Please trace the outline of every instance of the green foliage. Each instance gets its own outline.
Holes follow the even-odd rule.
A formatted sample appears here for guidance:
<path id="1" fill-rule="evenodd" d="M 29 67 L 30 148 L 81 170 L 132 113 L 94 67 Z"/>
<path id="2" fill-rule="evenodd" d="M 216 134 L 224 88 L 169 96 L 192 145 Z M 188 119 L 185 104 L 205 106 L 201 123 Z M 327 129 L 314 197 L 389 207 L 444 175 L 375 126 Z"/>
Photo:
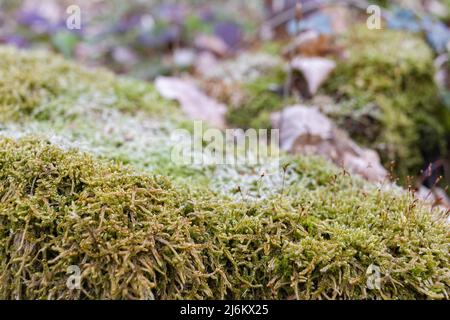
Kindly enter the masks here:
<path id="1" fill-rule="evenodd" d="M 261 178 L 261 172 L 269 172 L 272 166 L 236 167 L 218 166 L 214 168 L 178 166 L 170 161 L 169 131 L 186 123 L 171 121 L 172 105 L 162 100 L 148 84 L 116 77 L 104 71 L 83 69 L 54 56 L 42 53 L 29 53 L 3 48 L 0 52 L 0 109 L 4 127 L 12 127 L 14 140 L 0 136 L 0 298 L 7 299 L 188 299 L 223 298 L 246 299 L 294 298 L 307 299 L 378 299 L 449 298 L 450 284 L 448 226 L 438 214 L 402 191 L 383 191 L 341 172 L 323 160 L 282 155 L 281 181 L 269 184 Z M 368 290 L 366 269 L 371 265 L 379 266 L 382 273 L 380 289 Z M 68 290 L 67 267 L 77 265 L 82 273 L 81 290 Z M 93 156 L 71 148 L 71 143 L 78 143 Z M 260 196 L 250 197 L 248 189 L 254 186 Z M 240 197 L 230 191 L 239 185 Z M 27 134 L 33 132 L 33 138 L 16 138 Z M 51 141 L 41 136 L 51 136 Z"/>
<path id="2" fill-rule="evenodd" d="M 128 299 L 132 298 L 179 299 L 227 298 L 244 299 L 294 298 L 305 299 L 333 298 L 350 299 L 381 299 L 448 298 L 450 284 L 448 227 L 434 217 L 410 196 L 364 188 L 362 182 L 341 174 L 327 163 L 304 159 L 294 159 L 291 165 L 302 177 L 291 191 L 256 202 L 236 202 L 203 190 L 199 192 L 173 186 L 166 178 L 134 173 L 133 169 L 98 160 L 74 150 L 61 150 L 44 142 L 33 140 L 14 141 L 2 137 L 0 144 L 0 296 L 4 299 Z M 69 290 L 66 285 L 67 267 L 78 265 L 82 272 L 82 290 Z M 381 289 L 367 290 L 367 268 L 373 264 L 379 266 L 382 272 Z"/>
<path id="3" fill-rule="evenodd" d="M 379 151 L 385 163 L 395 161 L 398 174 L 402 177 L 419 172 L 426 163 L 426 159 L 438 154 L 446 155 L 446 135 L 450 126 L 450 114 L 439 99 L 439 93 L 434 81 L 433 55 L 426 43 L 417 36 L 404 32 L 387 30 L 377 31 L 358 30 L 350 33 L 346 40 L 348 44 L 348 57 L 340 62 L 332 78 L 326 85 L 326 91 L 338 97 L 341 110 L 332 115 L 342 124 L 349 128 L 352 136 Z M 361 124 L 355 115 L 363 113 L 366 123 Z M 364 109 L 371 109 L 367 113 Z M 372 133 L 367 132 L 368 127 Z"/>

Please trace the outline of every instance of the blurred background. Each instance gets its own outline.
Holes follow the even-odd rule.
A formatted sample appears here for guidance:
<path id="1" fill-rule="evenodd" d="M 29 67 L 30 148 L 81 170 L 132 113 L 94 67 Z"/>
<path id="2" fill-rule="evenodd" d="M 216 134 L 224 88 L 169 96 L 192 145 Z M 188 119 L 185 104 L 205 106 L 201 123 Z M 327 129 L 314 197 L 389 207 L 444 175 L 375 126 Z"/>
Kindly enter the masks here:
<path id="1" fill-rule="evenodd" d="M 224 55 L 233 54 L 239 49 L 245 47 L 245 42 L 257 29 L 264 16 L 262 1 L 213 1 L 201 0 L 187 1 L 133 0 L 129 1 L 111 0 L 33 1 L 1 0 L 0 5 L 1 10 L 0 21 L 0 42 L 24 48 L 35 47 L 45 47 L 88 64 L 104 65 L 118 73 L 124 73 L 144 79 L 153 79 L 156 75 L 171 73 L 176 65 L 189 66 L 195 53 L 187 50 L 178 53 L 181 48 L 194 49 L 203 41 Z M 78 5 L 81 10 L 81 30 L 67 30 L 65 21 L 69 15 L 65 10 L 71 5 Z M 198 38 L 207 34 L 207 39 Z"/>
<path id="2" fill-rule="evenodd" d="M 271 41 L 286 41 L 300 30 L 312 29 L 327 35 L 343 33 L 352 25 L 367 20 L 366 8 L 374 3 L 383 7 L 383 16 L 389 13 L 389 27 L 419 31 L 415 17 L 431 19 L 433 25 L 425 30 L 431 46 L 439 52 L 445 51 L 449 33 L 446 26 L 450 19 L 449 0 L 368 1 L 280 0 L 223 1 L 213 0 L 132 0 L 128 1 L 112 0 L 0 0 L 0 43 L 9 44 L 23 48 L 45 47 L 88 64 L 104 65 L 118 73 L 125 73 L 142 79 L 151 79 L 160 74 L 170 74 L 181 68 L 191 67 L 199 51 L 210 51 L 218 58 L 229 58 L 241 51 L 269 42 L 276 51 L 276 45 Z M 76 4 L 81 10 L 81 30 L 68 30 L 66 26 L 67 8 Z M 300 26 L 296 26 L 295 6 L 299 3 L 303 5 Z"/>

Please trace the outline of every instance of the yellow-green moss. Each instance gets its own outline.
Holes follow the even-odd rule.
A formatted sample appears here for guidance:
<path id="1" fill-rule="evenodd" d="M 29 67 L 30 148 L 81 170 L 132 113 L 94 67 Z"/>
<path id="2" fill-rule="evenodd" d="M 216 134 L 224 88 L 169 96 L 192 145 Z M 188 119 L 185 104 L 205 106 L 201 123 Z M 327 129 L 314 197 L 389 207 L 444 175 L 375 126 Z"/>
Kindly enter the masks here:
<path id="1" fill-rule="evenodd" d="M 23 121 L 30 117 L 45 120 L 70 116 L 77 105 L 81 105 L 86 109 L 105 108 L 109 107 L 125 111 L 133 111 L 140 110 L 159 115 L 164 112 L 167 114 L 169 110 L 176 114 L 176 109 L 172 103 L 161 100 L 153 85 L 130 79 L 117 77 L 104 69 L 81 67 L 58 56 L 44 51 L 38 51 L 28 52 L 9 47 L 0 46 L 0 121 Z"/>
<path id="2" fill-rule="evenodd" d="M 397 172 L 403 177 L 409 174 L 416 175 L 430 159 L 439 155 L 446 156 L 446 141 L 450 120 L 450 112 L 440 103 L 438 90 L 434 81 L 433 55 L 430 48 L 419 36 L 404 32 L 388 30 L 370 31 L 362 28 L 350 32 L 346 40 L 349 56 L 340 61 L 334 75 L 326 86 L 326 91 L 338 97 L 340 110 L 331 115 L 350 131 L 351 135 L 367 145 L 379 150 L 385 163 L 396 161 Z M 363 116 L 356 117 L 362 112 Z"/>
<path id="3" fill-rule="evenodd" d="M 292 298 L 309 299 L 330 298 L 359 299 L 388 298 L 401 299 L 424 298 L 448 298 L 450 288 L 448 227 L 440 221 L 434 220 L 427 210 L 409 196 L 362 188 L 364 183 L 341 174 L 335 169 L 318 160 L 294 159 L 290 164 L 302 177 L 298 184 L 304 179 L 311 180 L 308 186 L 258 202 L 235 202 L 207 191 L 195 192 L 173 186 L 166 178 L 136 174 L 132 169 L 101 161 L 72 150 L 63 151 L 43 142 L 32 140 L 17 141 L 1 138 L 0 144 L 0 297 L 4 299 L 100 299 L 127 299 L 132 298 L 179 299 L 226 298 L 245 299 Z M 66 285 L 68 278 L 67 267 L 77 265 L 82 273 L 81 290 L 69 290 Z M 366 269 L 373 264 L 381 270 L 381 288 L 370 290 L 367 285 Z"/>
<path id="4" fill-rule="evenodd" d="M 270 113 L 281 110 L 288 103 L 281 92 L 285 81 L 285 72 L 280 68 L 272 71 L 271 74 L 267 74 L 249 83 L 242 84 L 242 91 L 243 97 L 237 105 L 230 105 L 226 117 L 229 124 L 236 127 L 240 128 L 271 129 Z"/>

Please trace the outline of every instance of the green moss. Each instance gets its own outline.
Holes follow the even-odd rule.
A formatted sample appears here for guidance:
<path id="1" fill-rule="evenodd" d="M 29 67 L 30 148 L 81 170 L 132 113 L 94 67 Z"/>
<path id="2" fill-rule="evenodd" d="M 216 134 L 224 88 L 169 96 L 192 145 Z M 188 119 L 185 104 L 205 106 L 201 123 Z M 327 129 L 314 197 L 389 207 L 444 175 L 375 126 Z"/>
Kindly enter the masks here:
<path id="1" fill-rule="evenodd" d="M 244 128 L 267 129 L 271 128 L 270 114 L 283 108 L 287 102 L 280 92 L 274 92 L 271 88 L 280 91 L 284 84 L 285 72 L 281 69 L 275 69 L 271 74 L 267 74 L 249 83 L 243 84 L 243 97 L 238 104 L 230 106 L 226 115 L 227 122 L 239 128 Z"/>
<path id="2" fill-rule="evenodd" d="M 155 115 L 170 111 L 176 113 L 174 105 L 161 99 L 152 85 L 126 78 L 118 78 L 108 71 L 96 68 L 91 70 L 79 66 L 60 57 L 44 51 L 25 52 L 11 47 L 0 47 L 0 120 L 24 121 L 27 117 L 42 120 L 54 119 L 73 115 L 75 106 L 80 106 L 85 109 L 113 108 L 125 111 L 131 111 L 142 110 Z"/>
<path id="3" fill-rule="evenodd" d="M 240 54 L 235 59 L 222 61 L 221 63 L 205 72 L 204 77 L 205 87 L 209 90 L 213 87 L 211 91 L 228 105 L 228 111 L 226 115 L 226 119 L 230 125 L 239 128 L 260 128 L 265 129 L 271 126 L 269 117 L 271 112 L 279 110 L 287 103 L 283 95 L 283 89 L 286 82 L 286 67 L 285 63 L 279 55 L 269 53 L 276 50 L 275 46 L 280 46 L 275 42 L 249 52 Z"/>
<path id="4" fill-rule="evenodd" d="M 44 51 L 34 51 L 28 52 L 6 47 L 0 47 L 0 90 L 3 94 L 0 98 L 0 132 L 8 136 L 36 135 L 43 139 L 56 137 L 56 142 L 65 147 L 78 146 L 100 157 L 132 165 L 137 168 L 167 175 L 177 179 L 190 179 L 196 183 L 205 184 L 205 170 L 197 168 L 176 165 L 170 160 L 171 150 L 176 142 L 169 140 L 173 131 L 180 128 L 190 129 L 192 122 L 184 118 L 176 104 L 161 98 L 152 84 L 125 78 L 117 77 L 108 71 L 94 68 L 90 69 L 81 67 L 62 58 Z"/>
<path id="5" fill-rule="evenodd" d="M 403 177 L 409 174 L 416 175 L 425 165 L 428 160 L 439 155 L 446 156 L 446 137 L 450 121 L 450 113 L 441 103 L 434 79 L 433 55 L 430 49 L 422 39 L 415 35 L 403 32 L 387 30 L 373 31 L 359 30 L 350 33 L 346 40 L 348 48 L 348 57 L 339 63 L 334 75 L 326 86 L 326 91 L 338 97 L 340 109 L 331 115 L 344 125 L 357 140 L 378 150 L 386 164 L 395 161 L 398 174 Z"/>
<path id="6" fill-rule="evenodd" d="M 286 44 L 280 41 L 265 41 L 261 43 L 261 47 L 258 49 L 262 51 L 260 52 L 266 53 L 273 56 L 279 56 L 280 52 L 284 51 L 283 50 L 283 48 Z"/>
<path id="7" fill-rule="evenodd" d="M 4 299 L 77 299 L 125 299 L 136 298 L 181 299 L 223 298 L 246 299 L 293 298 L 308 299 L 331 298 L 354 299 L 394 298 L 399 299 L 426 298 L 448 298 L 450 288 L 449 277 L 448 227 L 434 218 L 410 196 L 364 188 L 362 183 L 317 160 L 293 159 L 290 166 L 303 177 L 284 195 L 275 195 L 267 200 L 236 202 L 204 190 L 198 192 L 174 186 L 167 178 L 138 174 L 129 168 L 98 160 L 74 150 L 61 150 L 44 142 L 33 140 L 17 141 L 1 138 L 0 146 L 0 297 Z M 372 264 L 379 266 L 382 273 L 381 289 L 368 290 L 366 270 Z M 66 285 L 68 278 L 67 267 L 77 265 L 82 272 L 81 290 L 69 290 Z M 322 178 L 307 188 L 302 187 L 302 180 L 314 180 L 317 175 Z"/>

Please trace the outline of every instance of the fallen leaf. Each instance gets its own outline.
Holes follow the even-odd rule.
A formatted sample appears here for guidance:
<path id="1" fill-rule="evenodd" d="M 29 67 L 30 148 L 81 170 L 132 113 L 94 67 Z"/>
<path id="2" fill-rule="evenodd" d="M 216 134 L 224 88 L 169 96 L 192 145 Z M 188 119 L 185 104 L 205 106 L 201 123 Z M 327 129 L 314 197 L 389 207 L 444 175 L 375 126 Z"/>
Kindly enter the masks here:
<path id="1" fill-rule="evenodd" d="M 226 106 L 209 97 L 199 90 L 195 84 L 187 80 L 173 77 L 165 77 L 161 76 L 155 79 L 155 86 L 159 93 L 166 99 L 177 100 L 180 104 L 182 109 L 189 118 L 205 121 L 219 128 L 225 128 L 225 122 L 224 117 L 226 110 Z"/>
<path id="2" fill-rule="evenodd" d="M 195 38 L 194 43 L 197 49 L 209 51 L 221 57 L 222 57 L 228 54 L 229 50 L 229 49 L 225 41 L 219 37 L 217 36 L 200 34 L 202 35 L 199 35 Z"/>
<path id="3" fill-rule="evenodd" d="M 373 150 L 361 148 L 352 140 L 348 136 L 343 130 L 338 129 L 330 119 L 324 115 L 315 107 L 308 107 L 301 105 L 286 107 L 283 111 L 272 114 L 272 123 L 273 127 L 280 130 L 280 145 L 281 149 L 289 152 L 310 155 L 320 155 L 332 161 L 336 164 L 341 166 L 350 172 L 357 174 L 372 182 L 380 182 L 386 179 L 388 173 L 381 164 L 378 154 Z"/>
<path id="4" fill-rule="evenodd" d="M 291 65 L 292 69 L 300 71 L 304 77 L 307 83 L 310 95 L 315 95 L 320 87 L 328 78 L 331 73 L 336 67 L 336 63 L 332 60 L 324 58 L 316 57 L 296 57 L 291 61 Z"/>
<path id="5" fill-rule="evenodd" d="M 182 49 L 178 49 L 173 52 L 173 63 L 179 68 L 188 68 L 193 66 L 195 62 L 196 56 L 195 50 L 184 48 Z"/>
<path id="6" fill-rule="evenodd" d="M 342 50 L 337 46 L 335 45 L 333 37 L 329 35 L 320 34 L 316 31 L 310 30 L 301 33 L 292 40 L 283 50 L 283 55 L 287 58 L 297 55 L 312 57 L 325 56 L 332 54 L 337 54 Z"/>

